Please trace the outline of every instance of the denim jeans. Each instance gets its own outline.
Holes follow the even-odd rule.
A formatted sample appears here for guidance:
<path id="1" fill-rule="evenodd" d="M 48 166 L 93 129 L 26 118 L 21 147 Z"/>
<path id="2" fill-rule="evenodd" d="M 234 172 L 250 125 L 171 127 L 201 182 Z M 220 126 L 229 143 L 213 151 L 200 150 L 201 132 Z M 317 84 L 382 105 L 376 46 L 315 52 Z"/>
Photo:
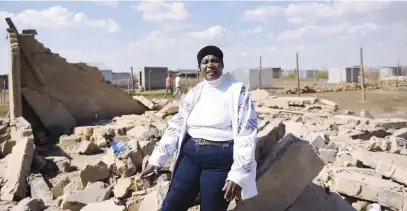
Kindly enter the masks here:
<path id="1" fill-rule="evenodd" d="M 188 135 L 181 149 L 177 164 L 169 190 L 162 206 L 161 211 L 186 211 L 192 206 L 195 199 L 200 192 L 201 211 L 226 211 L 229 204 L 224 198 L 224 192 L 222 190 L 229 172 L 233 163 L 233 145 L 226 147 L 207 145 L 196 145 L 194 142 Z"/>

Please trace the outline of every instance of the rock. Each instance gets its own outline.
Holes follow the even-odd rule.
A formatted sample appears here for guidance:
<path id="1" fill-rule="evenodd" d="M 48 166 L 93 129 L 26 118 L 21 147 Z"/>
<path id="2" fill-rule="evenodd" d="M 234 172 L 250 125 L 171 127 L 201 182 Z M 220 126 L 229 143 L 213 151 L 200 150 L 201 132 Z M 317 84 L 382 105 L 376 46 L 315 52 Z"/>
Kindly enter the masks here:
<path id="1" fill-rule="evenodd" d="M 132 179 L 130 178 L 120 178 L 117 183 L 114 187 L 113 192 L 115 197 L 119 199 L 122 199 L 129 195 L 129 191 L 133 183 Z"/>
<path id="2" fill-rule="evenodd" d="M 95 164 L 90 164 L 86 165 L 84 169 L 81 170 L 80 175 L 81 180 L 83 187 L 86 187 L 87 183 L 90 182 L 94 182 L 103 180 L 108 178 L 110 174 L 109 170 L 107 166 L 103 161 L 100 161 Z"/>
<path id="3" fill-rule="evenodd" d="M 130 158 L 121 159 L 117 159 L 115 160 L 116 172 L 115 170 L 116 175 L 123 177 L 129 177 L 134 175 L 137 170 L 137 166 L 133 163 L 131 158 L 129 157 Z"/>
<path id="4" fill-rule="evenodd" d="M 5 182 L 4 186 L 1 189 L 1 195 L 0 199 L 8 201 L 16 200 L 20 200 L 26 197 L 27 189 L 27 178 L 30 172 L 34 153 L 34 145 L 33 138 L 24 138 L 21 140 L 19 140 L 17 144 L 13 147 L 13 151 L 9 156 L 7 167 L 4 178 Z"/>
<path id="5" fill-rule="evenodd" d="M 381 127 L 387 130 L 388 129 L 396 129 L 406 128 L 407 126 L 407 121 L 406 119 L 396 118 L 383 118 L 381 119 L 375 119 L 371 122 L 374 127 Z"/>
<path id="6" fill-rule="evenodd" d="M 325 164 L 332 163 L 336 160 L 336 155 L 338 151 L 334 149 L 327 149 L 321 148 L 323 149 L 319 149 L 318 152 L 320 156 L 320 157 Z"/>
<path id="7" fill-rule="evenodd" d="M 284 137 L 268 152 L 268 156 L 261 162 L 259 163 L 257 171 L 257 181 L 258 195 L 252 198 L 245 200 L 242 206 L 237 209 L 239 211 L 254 210 L 258 211 L 269 210 L 285 210 L 292 204 L 305 188 L 319 173 L 322 169 L 324 164 L 309 144 L 308 142 L 297 138 L 291 134 L 289 134 Z"/>
<path id="8" fill-rule="evenodd" d="M 305 137 L 304 140 L 308 141 L 311 145 L 312 146 L 316 149 L 320 149 L 324 148 L 327 142 L 323 134 L 319 133 L 318 133 L 310 132 L 312 133 L 308 133 Z"/>
<path id="9" fill-rule="evenodd" d="M 90 136 L 92 135 L 95 128 L 98 128 L 98 126 L 82 126 L 78 127 L 75 127 L 74 130 L 74 135 L 79 136 Z"/>
<path id="10" fill-rule="evenodd" d="M 360 112 L 360 116 L 364 118 L 367 118 L 374 119 L 374 117 L 368 110 L 364 109 L 363 108 Z"/>
<path id="11" fill-rule="evenodd" d="M 96 154 L 100 152 L 100 148 L 94 143 L 89 141 L 82 141 L 79 148 L 79 153 L 82 154 L 89 155 Z"/>
<path id="12" fill-rule="evenodd" d="M 53 203 L 53 195 L 48 185 L 41 174 L 30 175 L 29 181 L 31 193 L 31 197 L 36 198 L 40 198 L 46 206 L 51 206 Z"/>
<path id="13" fill-rule="evenodd" d="M 126 211 L 126 207 L 125 206 L 116 204 L 116 202 L 112 200 L 107 200 L 102 202 L 90 203 L 86 205 L 86 206 L 81 209 L 81 211 Z"/>
<path id="14" fill-rule="evenodd" d="M 333 121 L 337 124 L 341 125 L 352 124 L 358 125 L 359 124 L 365 124 L 369 123 L 370 119 L 361 117 L 354 116 L 348 115 L 336 115 L 333 117 Z"/>
<path id="15" fill-rule="evenodd" d="M 152 191 L 152 192 L 146 195 L 141 203 L 140 202 L 139 210 L 146 211 L 159 211 L 161 208 L 157 197 L 158 193 L 157 191 Z"/>
<path id="16" fill-rule="evenodd" d="M 390 181 L 381 179 L 379 178 L 353 172 L 344 172 L 346 171 L 335 174 L 334 183 L 334 190 L 339 193 L 343 194 L 357 198 L 369 201 L 376 201 L 382 204 L 391 208 L 399 210 L 402 209 L 404 200 L 403 186 Z"/>
<path id="17" fill-rule="evenodd" d="M 149 130 L 149 128 L 145 126 L 141 125 L 138 125 L 131 129 L 132 130 L 127 131 L 127 136 L 130 138 L 143 138 L 144 133 L 148 132 Z"/>
<path id="18" fill-rule="evenodd" d="M 14 140 L 7 140 L 3 142 L 0 145 L 0 152 L 1 152 L 0 154 L 4 157 L 8 155 L 12 152 L 13 147 L 16 145 L 16 141 Z"/>
<path id="19" fill-rule="evenodd" d="M 109 188 L 102 182 L 97 182 L 90 184 L 86 189 L 82 190 L 81 190 L 71 195 L 64 197 L 61 208 L 66 209 L 73 211 L 78 211 L 80 210 L 88 204 L 97 202 L 101 202 L 109 198 L 111 192 L 111 188 Z"/>
<path id="20" fill-rule="evenodd" d="M 51 191 L 54 197 L 57 198 L 60 196 L 62 196 L 64 193 L 64 189 L 71 181 L 68 175 L 62 175 L 58 180 L 53 186 L 51 189 Z"/>
<path id="21" fill-rule="evenodd" d="M 402 128 L 400 129 L 399 129 L 393 132 L 393 136 L 405 139 L 407 139 L 407 128 Z"/>
<path id="22" fill-rule="evenodd" d="M 258 90 L 254 90 L 250 91 L 251 95 L 252 101 L 255 102 L 261 101 L 267 98 L 270 94 L 266 91 L 262 89 L 256 89 Z"/>
<path id="23" fill-rule="evenodd" d="M 52 168 L 56 167 L 57 174 L 58 173 L 66 173 L 75 170 L 75 167 L 71 166 L 71 161 L 66 157 L 60 156 L 56 156 L 54 157 L 46 157 L 48 164 L 47 168 Z M 50 167 L 51 164 L 54 167 Z"/>
<path id="24" fill-rule="evenodd" d="M 44 202 L 39 198 L 33 198 L 27 197 L 19 202 L 17 205 L 18 206 L 13 207 L 10 211 L 43 211 L 44 209 Z"/>

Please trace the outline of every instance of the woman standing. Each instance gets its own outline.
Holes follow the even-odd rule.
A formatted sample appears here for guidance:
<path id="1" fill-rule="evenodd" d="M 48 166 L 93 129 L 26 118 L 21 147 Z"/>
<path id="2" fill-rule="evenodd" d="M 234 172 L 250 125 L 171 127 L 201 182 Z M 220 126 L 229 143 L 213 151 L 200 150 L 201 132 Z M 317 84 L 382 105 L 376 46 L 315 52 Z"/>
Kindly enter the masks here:
<path id="1" fill-rule="evenodd" d="M 256 170 L 255 151 L 257 135 L 257 116 L 251 100 L 250 92 L 241 83 L 221 74 L 224 67 L 223 53 L 217 46 L 207 46 L 198 51 L 197 58 L 201 73 L 205 80 L 194 87 L 187 93 L 180 106 L 178 113 L 172 117 L 157 148 L 153 152 L 149 160 L 149 164 L 141 174 L 142 177 L 153 172 L 158 175 L 158 169 L 166 164 L 170 156 L 175 153 L 176 159 L 168 193 L 163 203 L 161 211 L 185 211 L 192 206 L 196 197 L 200 193 L 201 211 L 226 211 L 230 201 L 237 198 L 246 199 L 257 195 L 256 180 Z"/>

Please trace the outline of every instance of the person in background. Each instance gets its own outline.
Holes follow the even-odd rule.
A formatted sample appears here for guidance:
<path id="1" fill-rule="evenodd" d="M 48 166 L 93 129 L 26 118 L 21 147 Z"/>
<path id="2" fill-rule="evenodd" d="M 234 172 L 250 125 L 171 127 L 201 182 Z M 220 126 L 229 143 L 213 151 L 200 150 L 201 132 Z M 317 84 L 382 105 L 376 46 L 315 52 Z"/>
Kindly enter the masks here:
<path id="1" fill-rule="evenodd" d="M 169 72 L 165 81 L 165 83 L 166 85 L 164 98 L 167 98 L 167 94 L 169 90 L 171 93 L 171 95 L 173 95 L 172 82 L 171 74 Z"/>
<path id="2" fill-rule="evenodd" d="M 176 90 L 174 94 L 173 95 L 174 97 L 177 93 L 180 97 L 182 93 L 181 92 L 181 81 L 180 74 L 177 74 L 177 77 L 175 79 Z"/>
<path id="3" fill-rule="evenodd" d="M 178 113 L 169 120 L 168 125 L 158 145 L 149 158 L 147 167 L 141 172 L 140 177 L 153 179 L 157 178 L 162 167 L 166 165 L 170 157 L 175 154 L 175 161 L 172 172 L 170 187 L 162 205 L 161 211 L 187 211 L 195 202 L 199 193 L 201 211 L 226 211 L 231 200 L 238 199 L 248 199 L 258 194 L 256 184 L 256 172 L 257 164 L 255 158 L 255 152 L 257 140 L 257 116 L 250 93 L 242 83 L 222 74 L 224 66 L 222 50 L 215 46 L 206 46 L 199 51 L 197 55 L 198 64 L 202 75 L 205 80 L 192 88 L 181 101 Z"/>

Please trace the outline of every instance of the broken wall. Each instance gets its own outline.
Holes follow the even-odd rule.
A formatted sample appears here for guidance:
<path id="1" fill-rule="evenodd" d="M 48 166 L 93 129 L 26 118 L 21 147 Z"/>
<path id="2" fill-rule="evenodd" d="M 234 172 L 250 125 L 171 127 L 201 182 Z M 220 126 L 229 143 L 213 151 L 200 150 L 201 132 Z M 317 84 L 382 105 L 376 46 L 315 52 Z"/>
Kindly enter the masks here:
<path id="1" fill-rule="evenodd" d="M 21 87 L 22 94 L 40 120 L 44 127 L 55 135 L 68 134 L 75 125 L 81 125 L 90 124 L 95 121 L 121 115 L 130 114 L 141 114 L 146 110 L 138 101 L 134 100 L 121 90 L 116 88 L 112 85 L 104 82 L 103 77 L 96 67 L 91 67 L 83 63 L 73 64 L 68 62 L 57 54 L 53 53 L 41 43 L 35 39 L 34 34 L 23 34 L 18 37 L 20 49 Z"/>

